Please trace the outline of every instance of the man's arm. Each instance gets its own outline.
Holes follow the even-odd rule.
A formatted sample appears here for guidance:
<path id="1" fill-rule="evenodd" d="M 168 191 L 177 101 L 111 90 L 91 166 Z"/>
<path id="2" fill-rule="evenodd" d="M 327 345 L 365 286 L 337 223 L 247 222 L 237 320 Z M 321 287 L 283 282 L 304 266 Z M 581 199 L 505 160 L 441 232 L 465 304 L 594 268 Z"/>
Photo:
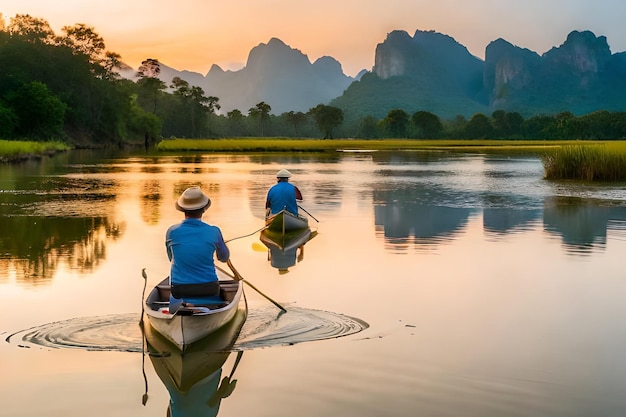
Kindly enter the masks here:
<path id="1" fill-rule="evenodd" d="M 218 260 L 222 262 L 225 262 L 229 260 L 230 254 L 229 250 L 225 243 L 221 233 L 221 231 L 219 231 L 219 237 L 217 242 L 215 246 L 216 248 L 216 255 Z"/>

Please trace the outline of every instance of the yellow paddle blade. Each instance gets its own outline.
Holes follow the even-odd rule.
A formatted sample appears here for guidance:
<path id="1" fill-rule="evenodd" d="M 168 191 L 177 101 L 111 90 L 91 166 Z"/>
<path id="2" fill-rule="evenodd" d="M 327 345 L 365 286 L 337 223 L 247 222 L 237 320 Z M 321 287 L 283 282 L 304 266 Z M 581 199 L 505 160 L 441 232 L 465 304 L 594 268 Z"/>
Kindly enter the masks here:
<path id="1" fill-rule="evenodd" d="M 266 246 L 261 243 L 257 242 L 253 242 L 252 244 L 252 248 L 254 251 L 261 252 L 265 252 L 268 250 Z"/>

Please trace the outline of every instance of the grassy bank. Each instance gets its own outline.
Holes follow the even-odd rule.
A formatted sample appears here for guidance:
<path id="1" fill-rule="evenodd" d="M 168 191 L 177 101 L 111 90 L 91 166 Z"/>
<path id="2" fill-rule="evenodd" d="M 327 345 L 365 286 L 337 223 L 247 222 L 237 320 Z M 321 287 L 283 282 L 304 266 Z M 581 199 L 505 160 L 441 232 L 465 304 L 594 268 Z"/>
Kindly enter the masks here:
<path id="1" fill-rule="evenodd" d="M 66 145 L 59 142 L 43 142 L 21 141 L 16 141 L 0 140 L 0 162 L 16 161 L 39 157 L 45 155 L 67 150 L 70 148 Z"/>
<path id="2" fill-rule="evenodd" d="M 455 150 L 461 151 L 494 150 L 540 150 L 569 143 L 575 143 L 573 141 L 511 140 L 424 140 L 402 139 L 334 139 L 330 140 L 314 139 L 258 138 L 230 138 L 226 139 L 170 139 L 162 140 L 157 146 L 158 150 L 168 152 L 184 151 L 197 152 L 319 152 L 349 150 Z"/>
<path id="3" fill-rule="evenodd" d="M 583 145 L 579 144 L 562 146 L 547 153 L 543 158 L 544 167 L 547 179 L 567 179 L 591 181 L 626 181 L 626 142 L 607 142 L 601 144 Z"/>

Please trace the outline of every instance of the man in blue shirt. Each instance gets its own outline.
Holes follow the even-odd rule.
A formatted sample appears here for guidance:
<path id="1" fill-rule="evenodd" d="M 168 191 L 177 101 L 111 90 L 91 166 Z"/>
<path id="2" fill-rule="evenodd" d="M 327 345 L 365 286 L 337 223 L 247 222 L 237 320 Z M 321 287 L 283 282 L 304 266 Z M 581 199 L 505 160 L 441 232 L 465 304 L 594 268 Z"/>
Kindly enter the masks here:
<path id="1" fill-rule="evenodd" d="M 270 215 L 275 214 L 284 209 L 294 214 L 298 214 L 298 209 L 297 200 L 302 200 L 303 198 L 301 193 L 298 187 L 288 182 L 292 174 L 286 169 L 281 169 L 276 176 L 278 181 L 268 192 L 266 202 L 266 215 Z"/>
<path id="2" fill-rule="evenodd" d="M 229 250 L 225 243 L 220 229 L 216 226 L 210 225 L 202 221 L 203 214 L 209 207 L 211 203 L 209 198 L 197 185 L 186 189 L 176 203 L 176 208 L 185 214 L 185 218 L 181 223 L 171 226 L 166 233 L 166 248 L 168 257 L 171 262 L 170 281 L 172 288 L 172 294 L 170 298 L 170 312 L 176 311 L 181 303 L 190 304 L 212 304 L 220 301 L 218 279 L 215 268 L 214 255 L 222 262 L 226 262 L 230 255 Z"/>

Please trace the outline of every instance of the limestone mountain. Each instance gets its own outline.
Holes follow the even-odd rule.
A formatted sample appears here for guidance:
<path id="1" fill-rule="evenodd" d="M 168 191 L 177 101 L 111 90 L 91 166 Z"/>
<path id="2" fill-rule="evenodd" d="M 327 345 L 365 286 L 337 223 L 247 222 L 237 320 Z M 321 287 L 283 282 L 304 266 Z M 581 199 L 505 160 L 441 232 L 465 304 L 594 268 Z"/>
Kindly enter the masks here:
<path id="1" fill-rule="evenodd" d="M 277 38 L 272 38 L 267 44 L 261 43 L 250 51 L 245 67 L 237 71 L 225 70 L 214 64 L 205 76 L 195 72 L 175 70 L 161 62 L 159 78 L 169 86 L 173 78 L 177 76 L 195 86 L 201 87 L 207 96 L 218 97 L 223 114 L 236 108 L 246 115 L 248 109 L 263 101 L 272 107 L 271 113 L 278 114 L 289 111 L 300 111 L 305 112 L 319 104 L 325 104 L 342 93 L 355 79 L 344 74 L 340 63 L 332 57 L 324 56 L 311 63 L 308 57 L 300 51 L 292 48 Z M 126 69 L 122 75 L 131 79 L 135 78 L 135 73 Z"/>
<path id="2" fill-rule="evenodd" d="M 225 70 L 214 64 L 206 75 L 187 71 L 178 71 L 162 63 L 160 77 L 168 86 L 175 75 L 204 89 L 206 95 L 218 97 L 223 113 L 237 108 L 244 113 L 261 101 L 268 103 L 274 115 L 289 111 L 306 111 L 319 104 L 330 104 L 343 109 L 346 124 L 360 120 L 364 116 L 385 117 L 390 110 L 398 108 L 411 113 L 420 110 L 432 112 L 444 119 L 451 119 L 458 115 L 468 118 L 477 113 L 490 114 L 496 110 L 517 111 L 525 117 L 538 114 L 552 114 L 567 111 L 580 115 L 597 110 L 626 111 L 626 52 L 612 54 L 606 38 L 587 31 L 572 31 L 562 45 L 553 47 L 542 55 L 500 39 L 493 40 L 485 49 L 485 61 L 473 55 L 452 37 L 437 32 L 417 30 L 413 36 L 404 31 L 393 31 L 375 48 L 375 64 L 371 71 L 363 71 L 355 78 L 344 75 L 340 62 L 330 57 L 322 57 L 312 63 L 306 55 L 275 38 L 254 47 L 250 52 L 245 67 L 236 71 Z M 128 78 L 134 78 L 134 71 L 127 67 L 122 74 Z"/>
<path id="3" fill-rule="evenodd" d="M 224 71 L 215 64 L 206 76 L 206 93 L 219 97 L 222 109 L 228 111 L 236 108 L 246 113 L 248 109 L 263 101 L 270 105 L 274 114 L 278 114 L 289 111 L 301 111 L 305 112 L 319 104 L 328 102 L 342 93 L 354 79 L 344 74 L 340 63 L 331 57 L 322 57 L 311 63 L 307 56 L 298 50 L 290 47 L 277 38 L 272 38 L 267 44 L 261 43 L 250 51 L 245 67 L 238 71 Z"/>
<path id="4" fill-rule="evenodd" d="M 553 113 L 569 111 L 575 114 L 582 114 L 600 110 L 626 110 L 626 57 L 624 53 L 612 54 L 605 36 L 596 37 L 591 31 L 572 31 L 562 45 L 552 48 L 541 56 L 533 52 L 513 45 L 501 39 L 494 41 L 487 46 L 485 57 L 485 91 L 489 98 L 490 108 L 517 111 L 524 114 Z"/>
<path id="5" fill-rule="evenodd" d="M 427 110 L 445 118 L 455 117 L 457 114 L 470 115 L 487 109 L 483 86 L 484 61 L 470 54 L 467 49 L 451 37 L 436 32 L 417 30 L 413 36 L 404 31 L 392 31 L 383 42 L 376 46 L 375 65 L 372 72 L 362 76 L 361 80 L 352 84 L 342 96 L 330 103 L 343 109 L 351 116 L 371 115 L 379 118 L 383 117 L 393 108 L 400 108 L 410 113 L 420 110 Z"/>

